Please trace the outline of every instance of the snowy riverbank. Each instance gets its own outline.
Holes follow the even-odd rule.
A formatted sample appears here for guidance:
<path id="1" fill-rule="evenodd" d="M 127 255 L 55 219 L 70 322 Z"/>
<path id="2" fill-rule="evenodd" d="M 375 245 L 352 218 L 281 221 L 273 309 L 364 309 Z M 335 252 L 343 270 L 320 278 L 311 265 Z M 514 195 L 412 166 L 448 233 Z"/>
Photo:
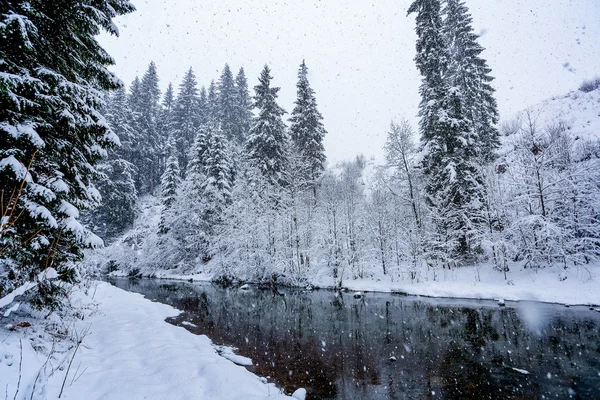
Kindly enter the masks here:
<path id="1" fill-rule="evenodd" d="M 451 270 L 439 269 L 435 271 L 435 280 L 433 272 L 414 281 L 395 279 L 389 275 L 370 279 L 344 280 L 342 286 L 352 291 L 370 292 L 391 292 L 432 297 L 475 299 L 501 299 L 515 301 L 534 301 L 572 305 L 600 305 L 600 282 L 597 277 L 600 267 L 592 265 L 586 268 L 582 267 L 565 269 L 557 268 L 532 269 L 513 267 L 505 279 L 503 273 L 495 270 L 489 264 L 479 267 L 462 267 Z M 180 274 L 168 270 L 154 272 L 154 278 L 199 281 L 210 281 L 213 277 L 210 273 Z M 316 288 L 331 288 L 335 286 L 332 278 L 324 274 L 311 280 L 310 285 Z M 122 272 L 114 272 L 112 276 L 127 276 Z"/>
<path id="2" fill-rule="evenodd" d="M 287 399 L 274 384 L 267 384 L 260 378 L 218 354 L 208 337 L 194 335 L 182 328 L 166 323 L 165 318 L 178 315 L 179 311 L 167 305 L 151 302 L 140 295 L 124 291 L 105 283 L 95 282 L 86 294 L 79 291 L 71 294 L 71 300 L 78 309 L 71 318 L 33 318 L 25 313 L 2 318 L 0 330 L 0 388 L 12 399 L 47 399 L 58 398 L 64 381 L 62 399 L 265 399 Z M 77 351 L 77 337 L 82 339 Z"/>

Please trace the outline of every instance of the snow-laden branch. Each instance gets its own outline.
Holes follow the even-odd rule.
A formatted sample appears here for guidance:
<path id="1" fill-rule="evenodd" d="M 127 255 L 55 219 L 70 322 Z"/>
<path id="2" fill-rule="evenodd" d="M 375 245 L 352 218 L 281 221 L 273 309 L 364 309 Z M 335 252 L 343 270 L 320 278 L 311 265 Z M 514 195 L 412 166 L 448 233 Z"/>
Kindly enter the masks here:
<path id="1" fill-rule="evenodd" d="M 37 276 L 37 280 L 28 282 L 20 286 L 14 290 L 4 297 L 0 298 L 0 310 L 1 310 L 12 304 L 18 296 L 20 296 L 24 294 L 28 291 L 36 287 L 38 283 L 45 280 L 49 280 L 56 279 L 58 275 L 57 271 L 53 268 L 47 268 Z M 5 318 L 15 309 L 11 308 L 4 315 Z"/>

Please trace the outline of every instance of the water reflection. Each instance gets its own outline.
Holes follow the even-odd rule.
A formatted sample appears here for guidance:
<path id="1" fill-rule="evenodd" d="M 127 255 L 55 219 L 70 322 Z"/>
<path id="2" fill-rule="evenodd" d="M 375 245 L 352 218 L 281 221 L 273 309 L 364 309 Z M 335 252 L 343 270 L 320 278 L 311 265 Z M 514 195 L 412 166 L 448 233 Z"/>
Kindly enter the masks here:
<path id="1" fill-rule="evenodd" d="M 522 399 L 567 398 L 600 399 L 600 314 L 581 307 L 565 308 L 557 305 L 535 304 L 530 305 L 516 304 L 500 308 L 494 302 L 438 300 L 370 293 L 361 299 L 329 291 L 307 292 L 287 289 L 283 291 L 222 289 L 213 285 L 153 280 L 118 280 L 111 282 L 122 288 L 141 293 L 152 299 L 172 305 L 184 312 L 169 321 L 193 332 L 208 335 L 214 343 L 236 346 L 239 354 L 252 358 L 254 365 L 248 369 L 274 381 L 289 393 L 299 387 L 306 387 L 310 399 Z M 185 321 L 192 322 L 196 327 L 181 324 Z"/>

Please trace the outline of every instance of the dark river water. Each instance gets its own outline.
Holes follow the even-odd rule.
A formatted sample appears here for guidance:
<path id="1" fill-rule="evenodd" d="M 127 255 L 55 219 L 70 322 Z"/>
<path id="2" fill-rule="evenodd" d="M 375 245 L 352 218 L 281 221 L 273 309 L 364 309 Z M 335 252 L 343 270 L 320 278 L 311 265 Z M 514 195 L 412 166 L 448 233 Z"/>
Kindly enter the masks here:
<path id="1" fill-rule="evenodd" d="M 236 353 L 253 359 L 251 371 L 272 381 L 289 393 L 300 387 L 305 387 L 311 399 L 600 399 L 600 313 L 584 307 L 573 307 L 536 303 L 508 303 L 503 308 L 494 302 L 423 298 L 388 294 L 369 293 L 357 300 L 352 294 L 321 290 L 309 292 L 295 289 L 281 289 L 277 292 L 255 288 L 248 290 L 224 289 L 211 284 L 153 280 L 136 280 L 118 279 L 110 282 L 129 291 L 141 293 L 150 299 L 171 305 L 183 311 L 179 317 L 167 319 L 169 323 L 182 326 L 194 333 L 208 335 L 215 344 L 237 347 Z M 184 320 L 195 325 L 183 324 Z"/>

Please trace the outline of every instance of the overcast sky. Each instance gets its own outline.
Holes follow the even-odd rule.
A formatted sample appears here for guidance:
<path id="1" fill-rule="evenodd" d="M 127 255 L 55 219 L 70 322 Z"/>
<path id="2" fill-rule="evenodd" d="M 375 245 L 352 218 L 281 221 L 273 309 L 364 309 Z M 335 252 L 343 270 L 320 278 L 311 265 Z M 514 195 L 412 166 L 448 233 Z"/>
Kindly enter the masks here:
<path id="1" fill-rule="evenodd" d="M 208 86 L 211 79 L 217 80 L 224 64 L 228 62 L 234 73 L 243 65 L 251 88 L 257 84 L 258 74 L 266 62 L 272 69 L 273 85 L 281 87 L 280 103 L 289 113 L 293 107 L 297 69 L 303 58 L 309 68 L 309 79 L 315 91 L 328 133 L 325 144 L 329 162 L 333 164 L 361 153 L 380 158 L 390 120 L 405 117 L 417 124 L 419 76 L 414 65 L 415 45 L 414 16 L 405 16 L 411 0 L 326 0 L 322 1 L 228 0 L 131 0 L 138 9 L 135 13 L 117 19 L 121 37 L 101 36 L 100 41 L 116 60 L 115 72 L 128 85 L 136 75 L 142 76 L 150 61 L 156 62 L 163 92 L 170 81 L 177 88 L 184 73 L 191 65 L 200 84 Z M 480 43 L 487 49 L 483 54 L 493 71 L 501 117 L 510 115 L 538 101 L 577 88 L 582 80 L 600 74 L 600 0 L 466 0 L 474 19 L 474 31 L 481 34 Z"/>

